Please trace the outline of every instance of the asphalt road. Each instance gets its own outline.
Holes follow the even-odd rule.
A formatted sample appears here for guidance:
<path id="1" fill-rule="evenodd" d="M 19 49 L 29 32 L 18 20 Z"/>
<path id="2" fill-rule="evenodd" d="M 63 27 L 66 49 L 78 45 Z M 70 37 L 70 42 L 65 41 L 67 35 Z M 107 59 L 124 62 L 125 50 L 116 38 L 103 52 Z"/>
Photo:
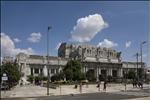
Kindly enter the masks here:
<path id="1" fill-rule="evenodd" d="M 88 94 L 84 94 L 74 95 L 60 96 L 53 96 L 39 97 L 24 98 L 4 98 L 1 100 L 119 100 L 126 99 L 137 98 L 140 96 L 126 95 L 117 94 L 109 93 L 92 93 Z"/>

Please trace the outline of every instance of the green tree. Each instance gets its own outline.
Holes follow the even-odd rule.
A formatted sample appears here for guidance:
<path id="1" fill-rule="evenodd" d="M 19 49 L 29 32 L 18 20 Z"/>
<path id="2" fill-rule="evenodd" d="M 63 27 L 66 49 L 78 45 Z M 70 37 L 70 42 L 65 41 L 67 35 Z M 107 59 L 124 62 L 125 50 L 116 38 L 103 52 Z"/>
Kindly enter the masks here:
<path id="1" fill-rule="evenodd" d="M 9 85 L 13 85 L 13 84 L 18 82 L 20 78 L 20 73 L 18 69 L 18 66 L 15 64 L 8 63 L 1 65 L 0 70 L 1 68 L 1 72 L 0 76 L 2 77 L 2 74 L 5 73 L 7 74 L 8 78 Z"/>
<path id="2" fill-rule="evenodd" d="M 84 79 L 85 79 L 85 75 L 81 72 L 81 68 L 82 66 L 80 62 L 81 61 L 75 60 L 71 60 L 71 62 L 70 60 L 64 68 L 63 71 L 65 76 L 67 80 L 71 80 L 76 81 L 77 80 L 78 81 Z"/>
<path id="3" fill-rule="evenodd" d="M 31 82 L 32 84 L 33 82 L 35 77 L 31 75 L 29 75 L 27 81 Z"/>
<path id="4" fill-rule="evenodd" d="M 136 77 L 136 75 L 135 71 L 131 70 L 130 69 L 127 75 L 127 78 L 130 79 L 135 79 Z"/>
<path id="5" fill-rule="evenodd" d="M 51 79 L 52 82 L 59 81 L 64 79 L 64 74 L 61 70 L 60 73 L 58 73 L 52 76 Z"/>

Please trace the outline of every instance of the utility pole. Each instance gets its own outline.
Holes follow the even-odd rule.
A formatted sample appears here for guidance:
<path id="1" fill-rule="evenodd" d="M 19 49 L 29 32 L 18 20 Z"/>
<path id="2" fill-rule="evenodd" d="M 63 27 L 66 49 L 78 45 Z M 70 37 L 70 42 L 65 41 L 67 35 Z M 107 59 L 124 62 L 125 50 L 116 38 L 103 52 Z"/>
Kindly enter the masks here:
<path id="1" fill-rule="evenodd" d="M 136 53 L 137 65 L 137 75 L 136 75 L 137 77 L 137 81 L 139 81 L 139 77 L 138 73 L 139 75 L 138 66 L 138 61 L 139 53 Z"/>
<path id="2" fill-rule="evenodd" d="M 144 43 L 145 45 L 146 41 L 143 41 L 142 43 L 141 41 L 140 48 L 141 60 L 141 69 L 143 69 L 142 71 L 143 77 L 141 78 L 145 78 L 144 74 L 145 75 L 145 74 L 144 71 L 145 73 L 144 69 L 145 70 L 143 66 L 144 62 L 143 64 L 142 58 L 143 54 L 142 56 L 142 48 Z"/>
<path id="3" fill-rule="evenodd" d="M 60 67 L 60 62 L 61 58 L 59 56 L 58 58 L 58 66 L 60 69 L 61 65 Z M 60 94 L 61 96 L 61 80 L 60 78 L 59 82 Z M 59 70 L 58 72 L 60 73 Z"/>
<path id="4" fill-rule="evenodd" d="M 47 87 L 47 95 L 49 95 L 49 84 L 50 80 L 49 82 L 50 78 L 50 75 L 48 66 L 49 64 L 49 30 L 53 27 L 48 26 L 47 35 L 47 66 L 48 72 L 47 76 L 48 74 Z"/>
<path id="5" fill-rule="evenodd" d="M 126 87 L 127 83 L 127 79 L 128 67 L 128 63 L 128 61 L 126 65 L 127 65 L 126 67 L 125 74 L 125 92 L 127 89 L 127 85 Z"/>

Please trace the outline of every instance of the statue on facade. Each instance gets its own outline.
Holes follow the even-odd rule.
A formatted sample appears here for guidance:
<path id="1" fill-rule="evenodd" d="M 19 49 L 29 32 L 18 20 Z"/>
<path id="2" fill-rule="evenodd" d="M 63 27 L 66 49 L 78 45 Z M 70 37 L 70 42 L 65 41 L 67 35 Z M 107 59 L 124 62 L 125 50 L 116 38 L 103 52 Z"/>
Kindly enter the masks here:
<path id="1" fill-rule="evenodd" d="M 118 52 L 117 55 L 118 60 L 121 61 L 121 53 L 123 52 Z"/>

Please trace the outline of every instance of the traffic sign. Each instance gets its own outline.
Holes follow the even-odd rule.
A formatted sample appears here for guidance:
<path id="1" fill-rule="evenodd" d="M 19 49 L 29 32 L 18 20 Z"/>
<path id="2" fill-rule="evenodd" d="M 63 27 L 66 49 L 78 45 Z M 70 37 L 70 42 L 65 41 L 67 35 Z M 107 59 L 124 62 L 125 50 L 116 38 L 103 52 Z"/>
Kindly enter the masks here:
<path id="1" fill-rule="evenodd" d="M 3 82 L 4 81 L 8 80 L 8 77 L 4 76 L 6 77 L 2 77 Z"/>

